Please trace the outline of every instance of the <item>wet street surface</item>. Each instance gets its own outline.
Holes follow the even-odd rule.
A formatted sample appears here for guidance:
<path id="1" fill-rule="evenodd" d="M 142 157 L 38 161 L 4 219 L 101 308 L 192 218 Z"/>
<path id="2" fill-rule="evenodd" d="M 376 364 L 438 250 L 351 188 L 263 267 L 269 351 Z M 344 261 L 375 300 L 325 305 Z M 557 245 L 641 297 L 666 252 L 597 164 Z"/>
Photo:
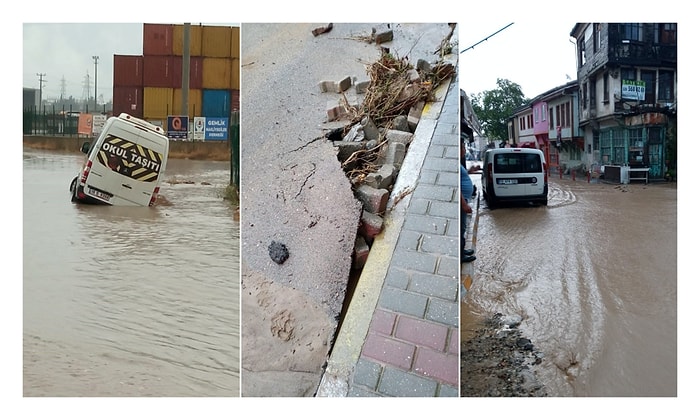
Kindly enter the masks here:
<path id="1" fill-rule="evenodd" d="M 549 206 L 511 206 L 490 210 L 482 200 L 479 218 L 474 281 L 461 307 L 462 343 L 473 338 L 482 321 L 497 313 L 523 318 L 519 328 L 523 336 L 530 340 L 541 359 L 533 368 L 548 396 L 677 396 L 677 226 L 677 184 L 643 184 L 617 185 L 550 178 Z"/>
<path id="2" fill-rule="evenodd" d="M 23 165 L 23 396 L 239 396 L 239 309 L 239 228 L 233 217 L 233 208 L 222 196 L 230 175 L 228 162 L 169 160 L 158 205 L 148 208 L 77 205 L 70 202 L 69 184 L 83 163 L 84 155 L 25 150 Z"/>

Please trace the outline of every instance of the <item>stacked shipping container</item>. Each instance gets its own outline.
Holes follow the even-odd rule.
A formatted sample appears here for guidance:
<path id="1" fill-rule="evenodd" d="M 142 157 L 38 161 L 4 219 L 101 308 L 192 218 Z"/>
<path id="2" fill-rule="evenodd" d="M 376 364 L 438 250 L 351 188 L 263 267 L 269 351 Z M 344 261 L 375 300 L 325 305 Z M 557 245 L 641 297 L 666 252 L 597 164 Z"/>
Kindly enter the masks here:
<path id="1" fill-rule="evenodd" d="M 179 115 L 183 113 L 182 75 L 184 68 L 184 25 L 166 24 L 144 24 L 143 37 L 143 56 L 114 55 L 114 115 L 123 112 L 166 126 L 167 115 Z M 231 110 L 239 110 L 240 70 L 240 27 L 190 25 L 189 38 L 189 88 L 187 97 L 189 117 L 230 117 Z"/>

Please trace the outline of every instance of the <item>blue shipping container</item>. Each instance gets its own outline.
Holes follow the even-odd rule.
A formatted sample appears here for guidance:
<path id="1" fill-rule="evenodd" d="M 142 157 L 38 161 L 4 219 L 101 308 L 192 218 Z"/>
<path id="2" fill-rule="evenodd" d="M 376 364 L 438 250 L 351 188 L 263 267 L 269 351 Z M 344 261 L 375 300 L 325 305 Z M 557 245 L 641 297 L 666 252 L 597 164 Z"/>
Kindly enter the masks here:
<path id="1" fill-rule="evenodd" d="M 229 118 L 231 113 L 231 92 L 228 90 L 202 89 L 202 116 L 207 117 L 222 117 Z"/>

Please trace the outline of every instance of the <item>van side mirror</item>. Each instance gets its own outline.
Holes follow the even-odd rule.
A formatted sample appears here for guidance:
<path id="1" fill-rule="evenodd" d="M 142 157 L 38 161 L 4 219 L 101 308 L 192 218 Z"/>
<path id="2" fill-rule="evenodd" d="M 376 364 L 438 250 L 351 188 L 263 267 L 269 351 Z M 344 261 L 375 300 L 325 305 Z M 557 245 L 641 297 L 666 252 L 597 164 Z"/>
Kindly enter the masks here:
<path id="1" fill-rule="evenodd" d="M 90 148 L 90 142 L 85 142 L 82 144 L 81 151 L 86 154 L 89 152 Z"/>

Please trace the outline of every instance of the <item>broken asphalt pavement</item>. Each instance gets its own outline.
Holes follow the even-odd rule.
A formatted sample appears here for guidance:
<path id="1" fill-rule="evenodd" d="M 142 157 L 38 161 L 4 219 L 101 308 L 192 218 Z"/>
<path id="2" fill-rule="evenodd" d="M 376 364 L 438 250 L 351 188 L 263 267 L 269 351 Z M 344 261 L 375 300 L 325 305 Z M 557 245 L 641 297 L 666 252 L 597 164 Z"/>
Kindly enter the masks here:
<path id="1" fill-rule="evenodd" d="M 241 158 L 242 324 L 242 396 L 313 396 L 320 381 L 339 321 L 347 290 L 353 252 L 362 205 L 353 195 L 350 182 L 341 168 L 333 144 L 324 137 L 324 132 L 335 127 L 327 121 L 328 94 L 319 90 L 319 81 L 342 80 L 349 76 L 356 81 L 367 79 L 366 65 L 380 58 L 382 46 L 398 56 L 409 56 L 414 64 L 419 57 L 435 62 L 435 49 L 449 31 L 448 24 L 335 24 L 326 32 L 316 34 L 314 30 L 327 24 L 243 24 L 241 28 Z M 361 40 L 382 25 L 392 28 L 393 40 L 380 44 Z"/>

